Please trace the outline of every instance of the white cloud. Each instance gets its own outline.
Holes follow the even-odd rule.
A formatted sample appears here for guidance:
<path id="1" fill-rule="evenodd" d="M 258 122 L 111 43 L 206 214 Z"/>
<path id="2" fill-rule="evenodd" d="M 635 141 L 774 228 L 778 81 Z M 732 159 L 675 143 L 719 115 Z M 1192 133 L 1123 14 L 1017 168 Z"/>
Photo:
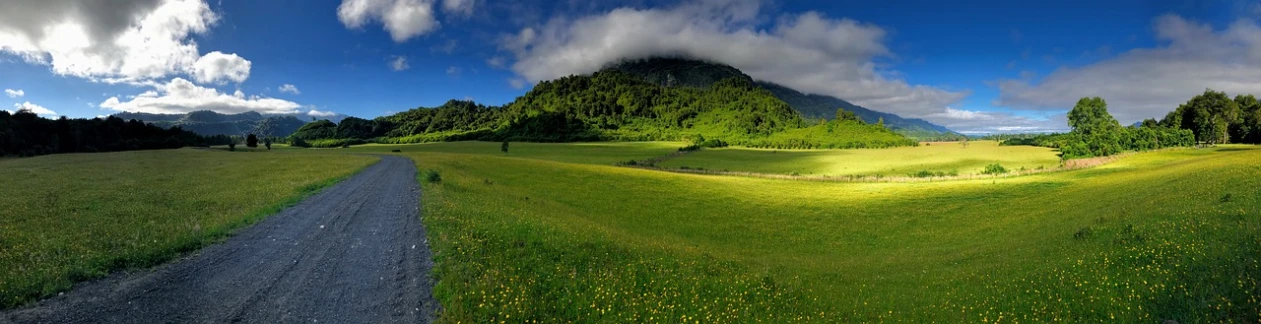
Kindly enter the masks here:
<path id="1" fill-rule="evenodd" d="M 112 83 L 151 84 L 151 80 L 178 74 L 196 73 L 195 65 L 202 57 L 190 36 L 207 32 L 219 19 L 204 0 L 127 0 L 105 1 L 43 0 L 39 1 L 0 1 L 0 51 L 18 56 L 31 63 L 49 65 L 53 73 Z"/>
<path id="2" fill-rule="evenodd" d="M 25 95 L 24 91 L 20 89 L 15 90 L 13 89 L 5 89 L 4 92 L 8 97 L 12 98 L 16 98 L 21 97 Z"/>
<path id="3" fill-rule="evenodd" d="M 621 8 L 602 14 L 573 19 L 557 18 L 542 26 L 526 28 L 501 40 L 501 47 L 515 54 L 517 60 L 511 69 L 532 83 L 574 74 L 586 74 L 618 61 L 655 56 L 685 56 L 724 63 L 740 69 L 757 79 L 779 83 L 802 92 L 835 96 L 876 110 L 909 115 L 923 115 L 938 112 L 970 95 L 970 91 L 951 91 L 929 86 L 909 84 L 903 80 L 889 76 L 895 72 L 878 70 L 875 60 L 894 56 L 885 45 L 886 31 L 879 27 L 847 19 L 834 19 L 815 12 L 781 16 L 768 26 L 760 17 L 761 3 L 747 1 L 699 0 L 667 9 L 643 9 Z"/>
<path id="4" fill-rule="evenodd" d="M 228 81 L 239 83 L 243 82 L 249 77 L 252 63 L 242 58 L 236 54 L 225 54 L 218 51 L 214 51 L 202 56 L 193 66 L 191 74 L 196 81 L 200 83 L 209 83 L 222 84 Z"/>
<path id="5" fill-rule="evenodd" d="M 157 85 L 154 90 L 146 91 L 125 102 L 116 97 L 111 97 L 100 103 L 100 107 L 116 111 L 121 111 L 155 113 L 184 113 L 201 110 L 210 110 L 222 113 L 239 113 L 249 111 L 254 111 L 266 114 L 284 114 L 297 113 L 300 105 L 290 101 L 253 95 L 247 97 L 242 91 L 237 90 L 232 94 L 221 93 L 217 89 L 198 86 L 182 78 L 175 78 L 165 84 Z"/>
<path id="6" fill-rule="evenodd" d="M 397 56 L 395 59 L 390 61 L 389 66 L 393 71 L 402 71 L 407 69 L 410 67 L 405 56 Z"/>
<path id="7" fill-rule="evenodd" d="M 467 16 L 472 15 L 475 3 L 475 0 L 443 0 L 443 9 L 448 13 L 459 16 Z"/>
<path id="8" fill-rule="evenodd" d="M 446 71 L 447 75 L 452 76 L 457 76 L 461 74 L 462 70 L 461 68 L 455 66 L 451 66 L 446 69 Z"/>
<path id="9" fill-rule="evenodd" d="M 523 79 L 519 78 L 512 78 L 508 80 L 508 82 L 511 87 L 515 89 L 523 89 L 527 83 L 527 81 Z"/>
<path id="10" fill-rule="evenodd" d="M 1155 19 L 1154 29 L 1157 38 L 1165 43 L 1158 47 L 1134 49 L 1107 60 L 1079 67 L 1062 68 L 1039 80 L 1002 80 L 998 83 L 1000 94 L 995 104 L 1020 109 L 1047 110 L 1069 110 L 1081 97 L 1100 96 L 1109 102 L 1109 110 L 1121 123 L 1126 124 L 1146 118 L 1159 118 L 1207 88 L 1234 94 L 1248 93 L 1261 94 L 1261 28 L 1253 20 L 1239 20 L 1223 30 L 1215 30 L 1209 25 L 1196 23 L 1174 15 L 1167 15 Z"/>
<path id="11" fill-rule="evenodd" d="M 504 68 L 506 63 L 504 58 L 500 56 L 495 56 L 486 60 L 487 65 L 488 65 L 495 68 Z"/>
<path id="12" fill-rule="evenodd" d="M 437 29 L 439 25 L 434 16 L 433 5 L 433 0 L 343 0 L 338 9 L 338 19 L 348 28 L 360 28 L 373 21 L 383 22 L 384 28 L 395 42 L 402 42 L 414 37 L 426 34 Z"/>
<path id="13" fill-rule="evenodd" d="M 929 121 L 946 127 L 958 132 L 966 134 L 1021 133 L 1038 133 L 1061 132 L 1068 130 L 1064 114 L 1053 114 L 1043 118 L 1036 118 L 1014 115 L 1006 112 L 988 111 L 976 111 L 947 107 L 943 112 L 935 113 L 922 117 Z"/>
<path id="14" fill-rule="evenodd" d="M 313 117 L 332 117 L 337 115 L 337 113 L 329 111 L 321 111 L 313 109 L 306 114 Z"/>
<path id="15" fill-rule="evenodd" d="M 27 101 L 23 103 L 14 103 L 14 110 L 8 111 L 11 113 L 18 111 L 26 110 L 41 116 L 52 117 L 58 115 L 56 112 L 39 105 Z"/>
<path id="16" fill-rule="evenodd" d="M 285 93 L 290 93 L 296 95 L 300 94 L 301 93 L 299 89 L 294 85 L 290 84 L 282 84 L 278 89 L 280 92 Z"/>

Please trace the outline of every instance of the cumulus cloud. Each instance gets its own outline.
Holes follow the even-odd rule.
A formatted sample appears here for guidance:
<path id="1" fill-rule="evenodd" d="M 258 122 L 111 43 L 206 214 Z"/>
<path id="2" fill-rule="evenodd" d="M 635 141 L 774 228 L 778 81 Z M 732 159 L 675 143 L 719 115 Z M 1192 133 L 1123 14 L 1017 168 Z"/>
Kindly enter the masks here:
<path id="1" fill-rule="evenodd" d="M 337 115 L 337 113 L 329 111 L 321 111 L 313 109 L 306 114 L 313 117 L 332 117 Z"/>
<path id="2" fill-rule="evenodd" d="M 488 65 L 494 68 L 504 68 L 506 63 L 504 58 L 500 56 L 495 56 L 486 60 L 487 65 Z"/>
<path id="3" fill-rule="evenodd" d="M 107 99 L 98 105 L 102 108 L 120 111 L 173 114 L 202 110 L 210 110 L 222 113 L 238 113 L 252 111 L 268 114 L 286 114 L 297 113 L 300 105 L 290 101 L 253 95 L 247 96 L 238 89 L 232 94 L 222 93 L 213 88 L 202 87 L 182 78 L 175 78 L 165 84 L 156 85 L 154 89 L 129 98 L 129 101 L 122 101 L 116 96 Z"/>
<path id="4" fill-rule="evenodd" d="M 338 9 L 338 17 L 345 27 L 358 29 L 374 21 L 380 21 L 395 42 L 402 42 L 414 37 L 426 34 L 438 28 L 440 24 L 435 20 L 433 8 L 433 0 L 343 0 Z"/>
<path id="5" fill-rule="evenodd" d="M 13 89 L 5 89 L 4 92 L 8 97 L 12 98 L 16 98 L 21 97 L 25 95 L 24 91 L 20 89 L 15 90 Z"/>
<path id="6" fill-rule="evenodd" d="M 198 83 L 211 83 L 222 84 L 228 81 L 239 83 L 243 82 L 249 77 L 251 66 L 251 62 L 242 58 L 235 54 L 225 54 L 218 51 L 214 51 L 202 56 L 193 66 L 191 74 Z"/>
<path id="7" fill-rule="evenodd" d="M 447 13 L 459 16 L 468 16 L 472 14 L 476 0 L 443 0 L 443 8 Z"/>
<path id="8" fill-rule="evenodd" d="M 534 82 L 575 74 L 586 74 L 618 61 L 655 56 L 683 56 L 724 63 L 740 69 L 757 79 L 779 83 L 802 92 L 835 96 L 877 110 L 915 116 L 938 112 L 969 95 L 969 91 L 951 91 L 929 86 L 909 84 L 878 69 L 874 59 L 894 57 L 885 44 L 886 31 L 879 27 L 844 18 L 832 18 L 816 12 L 782 16 L 769 25 L 759 18 L 762 4 L 752 1 L 700 0 L 665 9 L 620 8 L 601 14 L 574 19 L 556 18 L 542 26 L 524 28 L 516 34 L 502 37 L 500 47 L 515 54 L 516 61 L 510 68 L 525 79 Z"/>
<path id="9" fill-rule="evenodd" d="M 280 92 L 284 93 L 288 93 L 292 94 L 297 95 L 301 93 L 299 89 L 294 85 L 290 84 L 282 84 L 278 89 Z"/>
<path id="10" fill-rule="evenodd" d="M 8 111 L 11 113 L 24 110 L 29 111 L 38 115 L 43 116 L 50 117 L 58 115 L 56 112 L 39 105 L 27 101 L 22 103 L 14 103 L 14 110 Z"/>
<path id="11" fill-rule="evenodd" d="M 399 56 L 394 59 L 390 61 L 389 66 L 393 71 L 402 71 L 407 69 L 410 67 L 405 56 Z"/>
<path id="12" fill-rule="evenodd" d="M 204 60 L 190 36 L 206 33 L 219 19 L 204 0 L 128 0 L 106 1 L 43 0 L 39 1 L 0 1 L 0 52 L 15 55 L 31 63 L 48 65 L 53 73 L 105 82 L 147 84 L 152 80 L 179 74 L 190 74 L 196 78 L 209 77 L 213 79 L 242 80 L 248 76 L 248 68 L 242 73 L 240 69 L 226 70 L 221 74 L 207 72 L 202 76 L 197 64 Z"/>
<path id="13" fill-rule="evenodd" d="M 1162 46 L 1133 49 L 1110 59 L 1079 67 L 1062 68 L 1038 80 L 999 80 L 1000 95 L 994 104 L 1019 109 L 1042 110 L 1069 110 L 1080 97 L 1102 96 L 1109 104 L 1109 110 L 1123 125 L 1147 118 L 1159 118 L 1207 88 L 1234 94 L 1248 93 L 1261 94 L 1261 27 L 1253 20 L 1240 20 L 1221 30 L 1174 15 L 1167 15 L 1155 18 L 1154 31 Z"/>

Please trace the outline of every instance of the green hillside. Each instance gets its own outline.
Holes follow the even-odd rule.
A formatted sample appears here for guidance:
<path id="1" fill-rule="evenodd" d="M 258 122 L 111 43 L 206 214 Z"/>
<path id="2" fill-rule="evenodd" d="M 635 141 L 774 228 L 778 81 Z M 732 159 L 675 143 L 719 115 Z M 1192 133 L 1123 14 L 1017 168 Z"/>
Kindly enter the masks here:
<path id="1" fill-rule="evenodd" d="M 873 125 L 882 119 L 887 127 L 904 135 L 917 138 L 949 139 L 962 136 L 947 128 L 919 119 L 904 118 L 895 114 L 876 111 L 830 96 L 803 93 L 775 83 L 763 81 L 757 81 L 735 68 L 724 64 L 677 58 L 652 58 L 624 62 L 614 66 L 610 69 L 621 71 L 641 78 L 650 83 L 668 87 L 685 87 L 706 88 L 723 79 L 736 78 L 755 83 L 758 87 L 768 90 L 770 94 L 786 103 L 807 118 L 833 118 L 838 107 L 853 112 L 866 122 Z"/>
<path id="2" fill-rule="evenodd" d="M 419 108 L 369 121 L 350 117 L 339 124 L 321 121 L 304 126 L 292 137 L 317 146 L 335 146 L 369 140 L 384 143 L 410 143 L 465 140 L 546 142 L 688 140 L 699 143 L 706 139 L 713 146 L 733 145 L 781 148 L 837 148 L 911 146 L 917 143 L 880 126 L 851 121 L 824 122 L 807 120 L 791 107 L 748 79 L 728 78 L 714 82 L 707 88 L 662 86 L 616 69 L 609 69 L 589 75 L 573 76 L 540 83 L 523 96 L 503 107 L 489 107 L 466 101 L 451 101 L 437 108 Z"/>

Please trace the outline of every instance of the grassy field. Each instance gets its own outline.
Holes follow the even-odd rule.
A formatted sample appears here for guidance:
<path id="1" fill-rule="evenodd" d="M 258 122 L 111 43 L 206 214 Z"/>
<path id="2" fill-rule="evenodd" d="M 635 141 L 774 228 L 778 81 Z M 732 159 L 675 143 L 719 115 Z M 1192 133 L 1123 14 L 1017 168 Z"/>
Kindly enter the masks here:
<path id="1" fill-rule="evenodd" d="M 373 144 L 354 146 L 348 149 L 339 149 L 350 152 L 373 153 L 388 153 L 392 150 L 397 149 L 407 154 L 422 152 L 454 153 L 517 158 L 535 159 L 570 163 L 610 165 L 631 160 L 663 156 L 674 152 L 688 144 L 680 142 L 610 142 L 588 143 L 568 143 L 564 144 L 544 143 L 510 142 L 507 155 L 501 151 L 502 143 L 469 141 L 471 142 L 443 142 L 420 144 L 403 144 L 393 145 Z"/>
<path id="2" fill-rule="evenodd" d="M 978 174 L 989 164 L 998 163 L 1010 170 L 1046 168 L 1055 168 L 1059 166 L 1059 159 L 1053 149 L 1029 146 L 1000 146 L 994 141 L 971 141 L 966 147 L 957 142 L 927 143 L 917 147 L 906 147 L 882 149 L 826 150 L 782 150 L 738 148 L 708 149 L 658 163 L 659 167 L 676 168 L 682 167 L 734 171 L 785 174 L 845 176 L 904 176 L 923 171 L 962 175 Z"/>
<path id="3" fill-rule="evenodd" d="M 71 281 L 100 275 L 109 269 L 151 265 L 214 240 L 373 160 L 353 153 L 386 153 L 398 149 L 421 168 L 423 217 L 435 255 L 436 295 L 444 307 L 443 322 L 1051 322 L 1257 322 L 1261 317 L 1261 157 L 1261 147 L 1239 146 L 1140 153 L 1094 168 L 1009 178 L 911 183 L 830 183 L 684 174 L 612 166 L 615 162 L 664 156 L 683 143 L 510 144 L 510 154 L 499 152 L 499 143 L 464 142 L 411 145 L 368 145 L 345 149 L 285 149 L 231 153 L 218 150 L 186 150 L 50 156 L 0 161 L 16 183 L 0 189 L 0 279 L 6 306 L 67 287 Z M 1025 162 L 1039 158 L 1013 157 L 1002 148 L 974 142 L 965 149 L 953 144 L 879 150 L 828 151 L 823 153 L 869 155 L 871 164 L 904 162 L 916 156 L 943 164 L 969 159 L 972 150 Z M 439 182 L 427 182 L 428 169 L 442 174 Z M 690 157 L 736 150 L 712 150 L 685 156 Z"/>
<path id="4" fill-rule="evenodd" d="M 73 282 L 102 276 L 113 270 L 154 265 L 224 237 L 234 229 L 254 222 L 375 161 L 374 157 L 349 155 L 333 151 L 277 150 L 265 153 L 258 149 L 229 152 L 218 150 L 179 149 L 172 150 L 53 155 L 19 159 L 0 159 L 5 179 L 0 189 L 0 309 L 68 289 Z"/>
<path id="5" fill-rule="evenodd" d="M 807 321 L 990 322 L 1158 322 L 1166 318 L 1188 323 L 1228 321 L 1254 322 L 1261 318 L 1261 191 L 1261 150 L 1251 146 L 1136 154 L 1098 168 L 1003 179 L 914 183 L 822 183 L 668 173 L 600 165 L 584 165 L 498 155 L 403 151 L 423 170 L 432 169 L 442 174 L 441 182 L 424 184 L 423 210 L 437 264 L 437 295 L 445 308 L 444 322 L 547 322 L 571 320 L 589 322 L 784 322 Z M 451 151 L 463 151 L 483 144 L 450 144 Z M 648 157 L 659 152 L 629 147 Z"/>

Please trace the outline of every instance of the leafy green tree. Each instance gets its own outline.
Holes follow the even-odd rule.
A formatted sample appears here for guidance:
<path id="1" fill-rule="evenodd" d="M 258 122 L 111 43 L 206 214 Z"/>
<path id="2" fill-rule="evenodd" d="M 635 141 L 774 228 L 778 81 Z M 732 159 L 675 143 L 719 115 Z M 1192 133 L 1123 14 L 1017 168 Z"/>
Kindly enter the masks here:
<path id="1" fill-rule="evenodd" d="M 501 150 L 504 154 L 508 154 L 509 152 L 509 142 L 506 140 L 504 140 L 501 145 Z"/>
<path id="2" fill-rule="evenodd" d="M 1238 106 L 1241 115 L 1238 119 L 1238 123 L 1232 129 L 1233 132 L 1231 136 L 1239 142 L 1248 143 L 1261 143 L 1261 104 L 1254 95 L 1237 95 L 1234 100 Z"/>
<path id="3" fill-rule="evenodd" d="M 858 115 L 851 111 L 846 110 L 842 108 L 838 108 L 836 112 L 836 116 L 835 120 L 840 121 L 852 121 L 854 122 L 863 123 L 863 120 Z"/>
<path id="4" fill-rule="evenodd" d="M 1090 98 L 1081 98 L 1074 107 L 1068 114 L 1068 122 L 1072 132 L 1085 135 L 1105 134 L 1114 132 L 1121 127 L 1118 122 L 1108 113 L 1106 101 L 1099 97 L 1094 97 Z"/>
<path id="5" fill-rule="evenodd" d="M 1180 128 L 1189 129 L 1195 133 L 1197 141 L 1210 144 L 1228 143 L 1230 139 L 1230 125 L 1239 123 L 1240 111 L 1239 104 L 1232 100 L 1223 92 L 1213 91 L 1209 89 L 1203 93 L 1194 97 L 1175 111 L 1180 117 Z M 1172 121 L 1166 124 L 1173 124 Z"/>
<path id="6" fill-rule="evenodd" d="M 248 134 L 247 138 L 246 139 L 246 146 L 250 148 L 257 148 L 258 146 L 258 139 L 256 135 L 254 134 Z"/>

